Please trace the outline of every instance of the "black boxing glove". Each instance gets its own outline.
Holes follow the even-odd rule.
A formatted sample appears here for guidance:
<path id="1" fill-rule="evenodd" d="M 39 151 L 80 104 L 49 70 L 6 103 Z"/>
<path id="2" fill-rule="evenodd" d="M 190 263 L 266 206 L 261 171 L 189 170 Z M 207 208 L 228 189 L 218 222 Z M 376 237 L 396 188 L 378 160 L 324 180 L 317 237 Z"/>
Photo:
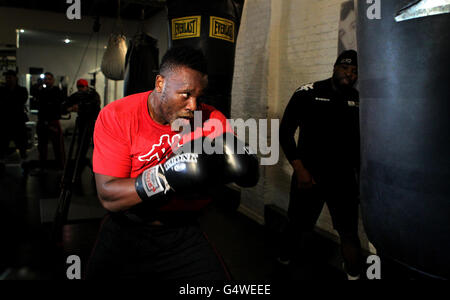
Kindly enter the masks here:
<path id="1" fill-rule="evenodd" d="M 136 191 L 140 198 L 144 201 L 151 198 L 156 201 L 164 200 L 166 193 L 170 190 L 170 186 L 165 176 L 163 167 L 162 165 L 158 165 L 149 168 L 145 170 L 136 178 L 135 183 L 135 187 Z"/>
<path id="2" fill-rule="evenodd" d="M 175 191 L 185 190 L 189 191 L 191 186 L 196 189 L 200 186 L 206 187 L 210 186 L 219 185 L 224 183 L 224 169 L 225 163 L 223 158 L 223 154 L 217 153 L 210 153 L 203 151 L 203 145 L 212 143 L 208 137 L 201 137 L 201 138 L 187 142 L 173 151 L 177 155 L 170 159 L 164 164 L 164 168 L 167 179 Z"/>
<path id="3" fill-rule="evenodd" d="M 223 155 L 215 154 L 208 155 L 203 153 L 195 153 L 190 150 L 193 143 L 188 143 L 175 152 L 180 153 L 168 159 L 165 163 L 147 169 L 136 178 L 135 187 L 138 194 L 142 200 L 153 199 L 159 199 L 165 196 L 169 190 L 176 192 L 196 192 L 200 188 L 209 187 L 212 185 L 223 183 L 223 174 L 224 164 Z"/>
<path id="4" fill-rule="evenodd" d="M 214 139 L 214 143 L 220 145 L 223 149 L 225 163 L 224 170 L 224 181 L 229 182 L 233 182 L 242 187 L 252 187 L 256 185 L 259 179 L 259 162 L 257 156 L 251 153 L 245 143 L 238 139 L 233 133 L 228 132 Z"/>

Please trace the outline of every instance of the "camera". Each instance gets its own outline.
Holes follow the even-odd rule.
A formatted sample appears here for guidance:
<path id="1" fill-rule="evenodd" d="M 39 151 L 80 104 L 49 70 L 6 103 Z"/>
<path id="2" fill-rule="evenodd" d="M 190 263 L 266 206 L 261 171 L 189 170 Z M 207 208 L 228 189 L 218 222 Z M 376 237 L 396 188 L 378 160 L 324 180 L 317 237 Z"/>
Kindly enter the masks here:
<path id="1" fill-rule="evenodd" d="M 69 97 L 64 106 L 64 110 L 67 111 L 69 107 L 78 106 L 78 110 L 77 110 L 79 118 L 96 118 L 100 110 L 100 99 L 98 93 L 94 89 L 90 89 L 87 91 L 80 91 L 76 92 Z"/>

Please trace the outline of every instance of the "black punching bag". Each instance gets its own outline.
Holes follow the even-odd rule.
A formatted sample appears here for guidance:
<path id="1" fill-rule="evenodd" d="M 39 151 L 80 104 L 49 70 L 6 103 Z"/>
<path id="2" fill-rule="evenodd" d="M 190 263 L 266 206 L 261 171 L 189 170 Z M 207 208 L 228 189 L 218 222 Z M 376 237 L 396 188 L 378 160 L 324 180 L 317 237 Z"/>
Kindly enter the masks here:
<path id="1" fill-rule="evenodd" d="M 370 5 L 363 1 L 358 1 L 358 31 L 361 143 L 362 166 L 361 171 L 361 205 L 363 221 L 368 237 L 381 255 L 388 257 L 432 277 L 450 278 L 450 86 L 450 15 L 445 7 L 433 9 L 442 13 L 418 18 L 407 16 L 420 15 L 427 11 L 423 6 L 424 1 L 409 1 L 381 1 L 381 19 L 369 19 L 368 9 Z M 432 4 L 437 1 L 425 1 Z"/>
<path id="2" fill-rule="evenodd" d="M 167 0 L 168 15 L 170 32 L 169 47 L 184 46 L 189 46 L 201 49 L 205 55 L 208 63 L 208 69 L 209 81 L 207 97 L 205 97 L 205 102 L 215 107 L 228 117 L 230 116 L 231 104 L 231 94 L 236 42 L 238 32 L 244 3 L 244 0 Z"/>
<path id="3" fill-rule="evenodd" d="M 159 66 L 159 51 L 157 47 L 157 40 L 142 32 L 139 32 L 130 42 L 126 57 L 126 61 L 124 81 L 124 96 L 147 91 L 154 89 L 155 81 Z"/>

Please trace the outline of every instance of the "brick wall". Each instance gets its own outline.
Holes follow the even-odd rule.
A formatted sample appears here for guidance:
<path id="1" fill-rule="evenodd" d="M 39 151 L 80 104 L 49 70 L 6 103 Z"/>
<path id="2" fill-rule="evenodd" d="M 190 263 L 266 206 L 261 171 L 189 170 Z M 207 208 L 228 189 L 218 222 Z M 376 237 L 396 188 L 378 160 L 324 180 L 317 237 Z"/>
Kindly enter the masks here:
<path id="1" fill-rule="evenodd" d="M 254 0 L 252 1 L 246 1 L 242 17 L 240 30 L 237 41 L 232 94 L 232 106 L 231 115 L 233 119 L 240 118 L 246 120 L 250 118 L 259 119 L 267 119 L 268 91 L 268 79 L 270 75 L 268 65 L 269 61 L 269 35 L 267 34 L 270 30 L 271 0 Z M 266 190 L 266 180 L 265 169 L 262 168 L 261 179 L 256 188 L 242 190 L 242 203 L 245 203 L 245 208 L 247 212 L 260 221 L 264 207 Z"/>

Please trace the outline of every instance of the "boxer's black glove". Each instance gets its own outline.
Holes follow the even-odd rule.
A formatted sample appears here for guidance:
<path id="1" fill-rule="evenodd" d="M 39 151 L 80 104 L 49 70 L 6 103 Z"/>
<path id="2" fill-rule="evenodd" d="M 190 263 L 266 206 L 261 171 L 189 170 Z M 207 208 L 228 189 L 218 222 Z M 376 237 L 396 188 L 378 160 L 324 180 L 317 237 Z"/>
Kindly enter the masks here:
<path id="1" fill-rule="evenodd" d="M 259 179 L 259 162 L 257 157 L 255 154 L 251 153 L 248 147 L 232 133 L 227 132 L 222 136 L 215 139 L 215 142 L 223 145 L 225 164 L 225 171 L 224 176 L 226 181 L 233 182 L 242 187 L 251 187 L 256 185 Z"/>
<path id="2" fill-rule="evenodd" d="M 209 155 L 202 153 L 185 152 L 179 151 L 182 154 L 175 155 L 162 164 L 147 169 L 137 177 L 135 183 L 136 191 L 142 200 L 164 197 L 168 191 L 181 192 L 196 192 L 200 188 L 223 183 L 224 166 L 223 155 L 213 154 Z M 190 148 L 191 142 L 185 147 L 183 144 L 184 149 Z"/>
<path id="3" fill-rule="evenodd" d="M 136 190 L 141 199 L 159 198 L 171 190 L 177 192 L 196 192 L 200 188 L 210 188 L 214 186 L 234 182 L 241 187 L 251 187 L 256 185 L 259 179 L 259 163 L 256 155 L 251 153 L 244 143 L 231 133 L 225 133 L 225 134 L 212 140 L 205 137 L 201 138 L 201 142 L 203 146 L 207 144 L 211 145 L 216 149 L 222 150 L 207 155 L 204 151 L 196 151 L 195 146 L 197 141 L 192 141 L 185 144 L 174 152 L 179 154 L 172 157 L 163 164 L 152 167 L 146 170 L 136 178 Z"/>
<path id="4" fill-rule="evenodd" d="M 203 161 L 207 162 L 203 168 L 206 182 L 212 179 L 211 183 L 220 183 L 224 184 L 233 182 L 242 187 L 251 187 L 256 185 L 259 179 L 259 162 L 257 156 L 250 151 L 248 147 L 231 132 L 228 132 L 211 140 L 207 137 L 204 137 L 200 140 L 192 141 L 183 145 L 180 150 L 186 153 L 199 152 Z M 204 144 L 201 152 L 196 150 L 196 141 Z M 207 153 L 213 153 L 208 155 Z"/>

